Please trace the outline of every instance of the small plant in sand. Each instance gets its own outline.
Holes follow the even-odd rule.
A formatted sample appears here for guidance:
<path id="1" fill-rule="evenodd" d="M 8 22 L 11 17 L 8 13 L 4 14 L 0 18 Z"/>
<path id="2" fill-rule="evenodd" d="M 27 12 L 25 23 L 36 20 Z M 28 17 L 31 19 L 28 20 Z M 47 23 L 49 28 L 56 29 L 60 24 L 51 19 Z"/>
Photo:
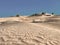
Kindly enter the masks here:
<path id="1" fill-rule="evenodd" d="M 34 18 L 32 22 L 35 23 L 35 22 Z"/>

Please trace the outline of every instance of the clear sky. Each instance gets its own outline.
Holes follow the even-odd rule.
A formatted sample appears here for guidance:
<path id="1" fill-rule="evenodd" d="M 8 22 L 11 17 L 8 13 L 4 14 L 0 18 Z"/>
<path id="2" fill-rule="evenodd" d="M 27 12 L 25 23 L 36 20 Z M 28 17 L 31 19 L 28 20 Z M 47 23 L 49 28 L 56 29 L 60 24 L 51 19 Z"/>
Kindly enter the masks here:
<path id="1" fill-rule="evenodd" d="M 52 13 L 53 12 L 57 14 L 60 14 L 60 0 L 0 0 L 0 16 L 4 16 L 2 17 L 7 16 L 13 16 L 17 14 L 24 15 L 29 15 L 35 13 L 45 12 Z"/>

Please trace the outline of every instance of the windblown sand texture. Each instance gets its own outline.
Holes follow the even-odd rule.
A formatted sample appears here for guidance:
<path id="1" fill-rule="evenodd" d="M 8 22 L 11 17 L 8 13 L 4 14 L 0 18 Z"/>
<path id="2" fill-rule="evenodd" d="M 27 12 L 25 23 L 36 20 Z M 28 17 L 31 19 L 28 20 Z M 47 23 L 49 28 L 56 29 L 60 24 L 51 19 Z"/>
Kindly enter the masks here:
<path id="1" fill-rule="evenodd" d="M 31 17 L 25 16 L 21 16 L 19 17 L 12 17 L 4 18 L 0 18 L 0 45 L 60 45 L 60 17 L 58 16 L 35 16 Z M 34 21 L 33 22 L 33 20 L 34 20 Z M 37 20 L 38 20 L 38 21 L 37 22 Z M 40 21 L 39 22 L 39 20 L 40 20 Z"/>

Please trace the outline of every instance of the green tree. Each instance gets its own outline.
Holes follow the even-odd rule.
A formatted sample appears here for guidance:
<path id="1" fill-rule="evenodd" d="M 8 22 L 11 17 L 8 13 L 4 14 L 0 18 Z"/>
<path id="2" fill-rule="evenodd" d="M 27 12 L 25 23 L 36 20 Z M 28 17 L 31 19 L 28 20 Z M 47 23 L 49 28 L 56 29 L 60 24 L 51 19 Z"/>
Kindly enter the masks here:
<path id="1" fill-rule="evenodd" d="M 52 15 L 54 14 L 53 12 Z"/>
<path id="2" fill-rule="evenodd" d="M 44 15 L 46 13 L 44 12 L 40 13 Z"/>
<path id="3" fill-rule="evenodd" d="M 19 14 L 17 14 L 16 17 L 19 17 Z"/>

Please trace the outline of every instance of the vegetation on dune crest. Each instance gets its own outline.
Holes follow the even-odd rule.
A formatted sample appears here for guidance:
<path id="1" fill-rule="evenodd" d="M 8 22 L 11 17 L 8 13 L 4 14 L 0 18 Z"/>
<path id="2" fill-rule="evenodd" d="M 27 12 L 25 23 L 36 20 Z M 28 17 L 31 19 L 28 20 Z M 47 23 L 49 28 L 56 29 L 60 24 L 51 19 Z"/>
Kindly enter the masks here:
<path id="1" fill-rule="evenodd" d="M 54 14 L 53 12 L 52 15 Z"/>
<path id="2" fill-rule="evenodd" d="M 36 13 L 31 15 L 28 17 L 35 16 L 41 16 L 41 14 L 38 14 Z"/>
<path id="3" fill-rule="evenodd" d="M 19 14 L 17 14 L 16 17 L 19 17 Z"/>
<path id="4" fill-rule="evenodd" d="M 40 13 L 43 15 L 46 13 L 44 12 Z"/>

